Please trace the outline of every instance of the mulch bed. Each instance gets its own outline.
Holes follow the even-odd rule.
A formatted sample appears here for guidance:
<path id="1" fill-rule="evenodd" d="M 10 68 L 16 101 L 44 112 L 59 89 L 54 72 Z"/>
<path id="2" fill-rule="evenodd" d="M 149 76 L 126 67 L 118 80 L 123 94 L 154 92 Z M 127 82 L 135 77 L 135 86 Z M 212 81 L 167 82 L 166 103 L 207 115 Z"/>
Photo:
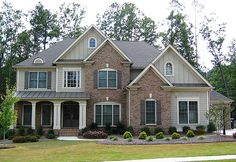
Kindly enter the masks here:
<path id="1" fill-rule="evenodd" d="M 0 146 L 0 149 L 8 149 L 15 148 L 17 146 Z"/>
<path id="2" fill-rule="evenodd" d="M 129 143 L 127 139 L 123 139 L 122 137 L 118 137 L 118 141 L 114 141 L 110 139 L 109 138 L 99 142 L 97 143 L 112 145 L 151 145 L 168 144 L 184 144 L 205 143 L 222 142 L 236 142 L 236 139 L 233 139 L 232 136 L 223 136 L 211 135 L 207 135 L 206 134 L 205 139 L 201 140 L 197 138 L 200 136 L 198 136 L 191 138 L 186 139 L 188 140 L 176 139 L 172 139 L 169 141 L 167 141 L 163 139 L 156 139 L 155 141 L 151 141 L 141 140 L 136 137 L 137 138 L 132 138 L 134 139 L 130 142 Z"/>

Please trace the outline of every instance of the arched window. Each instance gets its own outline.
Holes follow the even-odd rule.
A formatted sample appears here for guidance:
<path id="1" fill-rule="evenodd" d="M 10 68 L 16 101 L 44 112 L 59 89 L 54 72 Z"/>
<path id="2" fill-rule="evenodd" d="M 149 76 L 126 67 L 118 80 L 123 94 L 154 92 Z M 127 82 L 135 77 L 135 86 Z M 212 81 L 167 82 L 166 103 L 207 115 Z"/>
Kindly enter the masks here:
<path id="1" fill-rule="evenodd" d="M 165 76 L 173 76 L 174 75 L 173 70 L 173 64 L 171 62 L 167 62 L 165 65 Z"/>
<path id="2" fill-rule="evenodd" d="M 88 42 L 88 47 L 91 48 L 96 48 L 97 44 L 96 39 L 94 38 L 90 38 Z"/>

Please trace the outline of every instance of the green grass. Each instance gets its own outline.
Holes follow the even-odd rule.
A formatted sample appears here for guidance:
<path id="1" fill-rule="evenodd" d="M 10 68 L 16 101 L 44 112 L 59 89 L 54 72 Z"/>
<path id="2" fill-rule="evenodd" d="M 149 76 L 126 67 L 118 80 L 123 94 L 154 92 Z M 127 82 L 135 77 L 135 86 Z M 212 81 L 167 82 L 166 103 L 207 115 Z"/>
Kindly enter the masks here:
<path id="1" fill-rule="evenodd" d="M 4 150 L 0 150 L 0 162 L 17 162 L 21 161 L 28 162 L 26 161 L 39 162 L 58 162 L 91 161 L 117 160 L 140 159 L 147 159 L 165 157 L 173 157 L 196 156 L 219 155 L 223 155 L 236 154 L 236 142 L 216 143 L 194 144 L 186 144 L 164 145 L 107 145 L 97 144 L 94 142 L 86 142 L 64 141 L 60 141 L 52 140 L 52 141 L 32 143 L 15 144 L 17 148 Z"/>

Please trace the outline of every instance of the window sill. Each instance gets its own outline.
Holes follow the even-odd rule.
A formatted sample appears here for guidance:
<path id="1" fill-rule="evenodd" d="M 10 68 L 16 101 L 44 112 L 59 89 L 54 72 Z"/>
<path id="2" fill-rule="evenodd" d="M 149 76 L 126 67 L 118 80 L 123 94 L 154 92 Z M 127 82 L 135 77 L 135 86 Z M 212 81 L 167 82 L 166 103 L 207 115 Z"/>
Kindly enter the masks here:
<path id="1" fill-rule="evenodd" d="M 96 88 L 99 90 L 117 90 L 119 88 L 115 87 L 117 88 Z"/>
<path id="2" fill-rule="evenodd" d="M 156 124 L 144 124 L 148 126 L 154 126 L 158 124 Z"/>

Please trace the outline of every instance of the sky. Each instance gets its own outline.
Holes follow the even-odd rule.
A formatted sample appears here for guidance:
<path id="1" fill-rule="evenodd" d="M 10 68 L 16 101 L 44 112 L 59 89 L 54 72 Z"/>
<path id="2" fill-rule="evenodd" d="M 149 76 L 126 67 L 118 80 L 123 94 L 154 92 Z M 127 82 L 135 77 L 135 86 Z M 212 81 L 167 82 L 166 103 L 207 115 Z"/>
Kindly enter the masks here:
<path id="1" fill-rule="evenodd" d="M 82 21 L 82 25 L 86 25 L 88 26 L 92 24 L 96 24 L 96 16 L 98 13 L 103 14 L 106 9 L 114 2 L 122 3 L 126 2 L 130 2 L 135 4 L 144 14 L 154 20 L 157 24 L 159 30 L 163 30 L 158 22 L 163 22 L 166 18 L 170 12 L 169 8 L 169 4 L 170 0 L 110 0 L 40 0 L 40 2 L 47 8 L 53 11 L 57 11 L 59 7 L 63 2 L 67 3 L 74 2 L 80 3 L 85 8 L 86 12 L 85 17 Z M 226 53 L 226 48 L 229 44 L 232 39 L 236 37 L 236 22 L 234 17 L 235 13 L 236 0 L 198 0 L 200 4 L 205 5 L 201 12 L 197 14 L 197 27 L 199 27 L 199 23 L 203 20 L 204 15 L 208 15 L 214 12 L 218 17 L 218 23 L 226 22 L 226 39 L 224 48 Z M 205 66 L 209 71 L 213 66 L 211 62 L 212 57 L 210 53 L 207 51 L 206 44 L 201 38 L 198 38 L 199 56 L 200 56 L 199 61 L 200 65 Z M 23 10 L 25 12 L 32 10 L 39 1 L 39 0 L 6 0 L 13 5 L 14 8 Z M 192 4 L 192 0 L 178 0 L 185 5 L 185 14 L 187 15 L 190 22 L 194 23 L 194 8 Z"/>

